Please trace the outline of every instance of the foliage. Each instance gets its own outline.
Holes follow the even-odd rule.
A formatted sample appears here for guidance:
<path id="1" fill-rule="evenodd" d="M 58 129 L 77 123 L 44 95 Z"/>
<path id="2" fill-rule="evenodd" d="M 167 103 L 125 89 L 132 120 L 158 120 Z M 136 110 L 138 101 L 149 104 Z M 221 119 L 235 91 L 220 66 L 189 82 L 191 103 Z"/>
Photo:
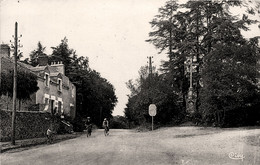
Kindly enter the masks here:
<path id="1" fill-rule="evenodd" d="M 246 121 L 245 118 L 248 115 L 246 111 L 251 109 L 259 103 L 260 95 L 259 89 L 256 84 L 259 74 L 256 69 L 256 62 L 259 58 L 259 55 L 257 55 L 256 50 L 252 48 L 253 44 L 247 41 L 242 45 L 235 45 L 234 42 L 232 44 L 223 46 L 223 44 L 216 45 L 216 50 L 213 51 L 205 57 L 205 63 L 202 71 L 203 75 L 202 77 L 204 86 L 202 90 L 202 97 L 201 110 L 203 113 L 205 120 L 210 120 L 217 125 L 230 125 L 229 121 L 225 118 L 231 118 L 227 115 L 236 116 L 236 113 L 247 114 L 242 117 L 235 122 L 231 123 L 236 125 L 242 122 L 242 121 Z"/>
<path id="2" fill-rule="evenodd" d="M 132 81 L 127 82 L 128 87 L 132 89 L 136 93 L 132 93 L 129 97 L 128 102 L 125 109 L 125 115 L 131 125 L 140 125 L 148 122 L 151 123 L 151 118 L 148 113 L 148 108 L 150 104 L 155 104 L 157 107 L 157 114 L 155 118 L 154 117 L 154 122 L 157 123 L 166 124 L 173 121 L 173 120 L 177 122 L 178 118 L 183 115 L 182 109 L 177 104 L 178 95 L 173 92 L 173 88 L 170 82 L 166 79 L 165 79 L 164 75 L 160 75 L 157 73 L 151 74 L 145 77 L 141 74 L 146 75 L 143 69 L 146 67 L 142 67 L 139 73 L 141 78 L 137 80 L 135 86 Z M 135 90 L 138 88 L 140 90 Z"/>
<path id="3" fill-rule="evenodd" d="M 252 7 L 253 2 L 244 3 L 243 1 L 188 1 L 184 4 L 180 4 L 175 1 L 168 1 L 163 7 L 159 8 L 159 12 L 150 23 L 153 29 L 149 34 L 149 38 L 147 42 L 152 43 L 159 51 L 159 53 L 166 53 L 170 59 L 164 62 L 161 69 L 163 80 L 168 82 L 168 90 L 172 91 L 178 99 L 172 99 L 173 105 L 181 105 L 177 103 L 182 103 L 180 109 L 186 109 L 187 95 L 190 84 L 196 90 L 193 96 L 196 100 L 195 112 L 192 119 L 201 122 L 216 123 L 220 125 L 229 123 L 225 120 L 226 111 L 233 112 L 229 114 L 238 113 L 242 112 L 235 109 L 254 109 L 259 99 L 259 90 L 256 85 L 256 62 L 259 58 L 259 48 L 256 37 L 249 41 L 245 40 L 241 34 L 241 30 L 249 30 L 248 26 L 259 21 L 250 19 L 250 15 L 254 15 L 257 9 L 256 7 Z M 128 111 L 138 114 L 142 111 L 133 105 L 140 99 L 145 100 L 143 97 L 139 98 L 137 93 L 129 98 L 127 114 L 132 114 Z M 245 7 L 249 10 L 240 18 L 231 14 L 230 9 L 235 6 Z M 189 84 L 189 65 L 191 61 L 196 64 L 195 71 L 192 78 L 193 83 Z M 179 113 L 185 114 L 184 110 Z M 168 100 L 162 97 L 163 101 Z M 165 106 L 169 107 L 170 103 Z"/>
<path id="4" fill-rule="evenodd" d="M 20 70 L 18 70 L 17 73 L 17 99 L 22 100 L 29 100 L 31 95 L 32 94 L 36 92 L 39 88 L 37 85 L 37 76 L 32 73 L 28 71 Z M 13 70 L 9 70 L 11 71 L 3 72 L 1 75 L 1 96 L 2 94 L 7 95 L 7 93 L 9 97 L 13 97 Z"/>
<path id="5" fill-rule="evenodd" d="M 126 118 L 122 116 L 113 116 L 113 117 L 110 121 L 110 128 L 117 129 L 125 129 L 129 128 L 129 124 Z"/>
<path id="6" fill-rule="evenodd" d="M 75 54 L 76 52 L 74 50 L 69 48 L 68 45 L 68 40 L 65 36 L 64 38 L 58 46 L 54 47 L 52 47 L 53 51 L 51 56 L 50 59 L 52 61 L 62 61 L 65 67 L 65 74 L 66 76 L 69 72 L 69 66 L 72 62 L 72 56 L 74 55 L 75 58 Z"/>
<path id="7" fill-rule="evenodd" d="M 38 58 L 41 56 L 46 56 L 46 54 L 44 52 L 46 47 L 43 47 L 41 43 L 42 42 L 38 42 L 37 47 L 37 49 L 32 51 L 29 56 L 30 56 L 30 62 L 29 62 L 32 66 L 36 66 L 40 63 L 39 62 Z M 25 63 L 28 63 L 28 59 L 27 60 L 26 58 Z"/>

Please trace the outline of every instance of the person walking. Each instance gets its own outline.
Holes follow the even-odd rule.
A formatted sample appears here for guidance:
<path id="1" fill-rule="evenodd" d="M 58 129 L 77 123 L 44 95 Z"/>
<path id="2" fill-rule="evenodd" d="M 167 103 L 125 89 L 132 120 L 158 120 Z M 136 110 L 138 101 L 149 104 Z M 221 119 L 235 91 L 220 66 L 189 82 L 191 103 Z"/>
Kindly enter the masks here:
<path id="1" fill-rule="evenodd" d="M 46 133 L 47 139 L 47 143 L 50 144 L 48 143 L 53 143 L 54 138 L 54 134 L 55 132 L 53 128 L 53 127 L 52 123 L 49 128 L 48 128 Z"/>

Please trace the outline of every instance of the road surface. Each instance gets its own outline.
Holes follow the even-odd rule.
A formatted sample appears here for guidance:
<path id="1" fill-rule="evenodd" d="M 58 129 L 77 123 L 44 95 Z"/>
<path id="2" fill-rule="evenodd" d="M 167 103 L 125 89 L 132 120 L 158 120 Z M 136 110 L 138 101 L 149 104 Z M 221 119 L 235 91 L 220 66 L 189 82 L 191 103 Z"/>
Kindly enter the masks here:
<path id="1" fill-rule="evenodd" d="M 110 130 L 110 135 L 105 137 L 102 130 L 96 130 L 89 139 L 85 134 L 80 137 L 49 145 L 42 145 L 20 150 L 10 151 L 0 155 L 1 165 L 93 165 L 170 165 L 180 164 L 191 165 L 260 165 L 260 128 L 246 128 L 225 129 L 213 128 L 191 127 L 173 127 L 156 130 L 152 132 L 136 132 L 133 130 Z"/>

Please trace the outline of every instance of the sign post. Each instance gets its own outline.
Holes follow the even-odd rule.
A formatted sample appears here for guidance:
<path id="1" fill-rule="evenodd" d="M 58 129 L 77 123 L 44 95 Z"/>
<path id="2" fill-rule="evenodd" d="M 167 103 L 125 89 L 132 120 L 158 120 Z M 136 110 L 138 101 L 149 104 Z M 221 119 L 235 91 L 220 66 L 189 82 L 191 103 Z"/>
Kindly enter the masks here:
<path id="1" fill-rule="evenodd" d="M 156 114 L 157 108 L 155 104 L 150 104 L 149 107 L 149 114 L 152 118 L 152 132 L 153 130 L 153 118 Z"/>

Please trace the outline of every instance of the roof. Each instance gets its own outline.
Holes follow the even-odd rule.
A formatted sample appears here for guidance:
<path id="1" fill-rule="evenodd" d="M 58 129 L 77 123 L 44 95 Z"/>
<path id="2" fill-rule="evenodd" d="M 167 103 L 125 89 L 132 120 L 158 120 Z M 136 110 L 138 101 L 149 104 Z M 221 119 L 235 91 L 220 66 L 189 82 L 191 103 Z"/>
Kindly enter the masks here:
<path id="1" fill-rule="evenodd" d="M 50 72 L 51 73 L 55 73 L 59 71 L 55 68 L 51 66 L 47 65 L 48 66 L 38 66 L 30 68 L 31 70 L 36 72 L 45 70 L 46 68 L 47 67 Z"/>
<path id="2" fill-rule="evenodd" d="M 39 66 L 37 67 L 33 67 L 29 69 L 36 72 L 45 70 L 46 66 Z"/>
<path id="3" fill-rule="evenodd" d="M 32 68 L 34 67 L 28 64 L 24 64 L 26 63 L 20 62 L 18 60 L 18 63 L 24 67 L 25 67 L 31 70 L 31 68 Z"/>

